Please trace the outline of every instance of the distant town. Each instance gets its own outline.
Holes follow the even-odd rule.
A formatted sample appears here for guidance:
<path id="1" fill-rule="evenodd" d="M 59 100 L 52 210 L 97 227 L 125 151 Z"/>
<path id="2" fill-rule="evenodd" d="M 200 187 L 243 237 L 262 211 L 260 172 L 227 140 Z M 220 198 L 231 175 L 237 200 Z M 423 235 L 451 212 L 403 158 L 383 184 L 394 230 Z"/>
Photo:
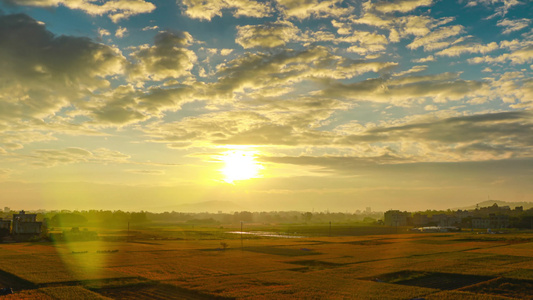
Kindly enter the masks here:
<path id="1" fill-rule="evenodd" d="M 224 213 L 220 211 L 216 213 L 206 212 L 202 213 L 170 212 L 156 213 L 143 211 L 139 212 L 133 212 L 101 210 L 75 210 L 47 211 L 43 210 L 27 212 L 23 210 L 19 211 L 12 211 L 9 207 L 5 207 L 0 213 L 0 241 L 28 241 L 68 239 L 84 240 L 97 239 L 97 232 L 89 231 L 86 227 L 129 228 L 130 224 L 134 226 L 146 226 L 150 224 L 173 223 L 179 223 L 192 226 L 234 224 L 243 223 L 266 224 L 311 224 L 330 223 L 406 228 L 412 231 L 454 231 L 488 229 L 486 230 L 533 229 L 533 203 L 525 202 L 526 208 L 522 205 L 513 207 L 502 201 L 495 201 L 490 206 L 491 200 L 479 204 L 474 208 L 466 209 L 430 210 L 414 212 L 395 210 L 389 210 L 385 212 L 374 212 L 370 207 L 352 212 L 312 212 L 290 211 L 255 212 L 243 211 Z"/>

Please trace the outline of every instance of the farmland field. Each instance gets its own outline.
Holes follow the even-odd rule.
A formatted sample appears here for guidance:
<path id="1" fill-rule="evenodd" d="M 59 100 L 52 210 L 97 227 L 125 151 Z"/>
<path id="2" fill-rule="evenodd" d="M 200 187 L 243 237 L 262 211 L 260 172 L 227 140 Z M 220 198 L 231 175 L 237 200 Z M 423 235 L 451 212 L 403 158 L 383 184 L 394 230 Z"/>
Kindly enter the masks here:
<path id="1" fill-rule="evenodd" d="M 177 226 L 140 228 L 128 233 L 108 230 L 96 241 L 13 243 L 0 244 L 0 287 L 11 287 L 16 293 L 3 297 L 7 299 L 296 299 L 414 299 L 533 299 L 533 234 L 526 232 L 509 232 L 502 234 L 479 234 L 475 232 L 439 233 L 410 233 L 405 229 L 381 227 L 360 227 L 338 226 L 331 230 L 326 226 L 299 226 L 270 228 L 265 225 L 249 225 L 246 230 L 276 232 L 275 236 L 230 233 L 237 229 L 230 226 L 185 228 Z"/>

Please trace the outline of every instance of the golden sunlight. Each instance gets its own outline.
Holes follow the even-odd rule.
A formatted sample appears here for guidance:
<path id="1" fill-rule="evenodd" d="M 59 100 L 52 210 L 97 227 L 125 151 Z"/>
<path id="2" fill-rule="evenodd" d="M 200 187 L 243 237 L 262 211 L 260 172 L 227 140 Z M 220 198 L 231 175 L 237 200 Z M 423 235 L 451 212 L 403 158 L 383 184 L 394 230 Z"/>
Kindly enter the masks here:
<path id="1" fill-rule="evenodd" d="M 234 181 L 240 180 L 244 180 L 261 177 L 259 173 L 264 167 L 255 160 L 256 151 L 244 150 L 231 150 L 226 152 L 219 158 L 225 163 L 224 168 L 220 170 L 224 177 L 223 180 L 228 183 L 234 184 Z"/>

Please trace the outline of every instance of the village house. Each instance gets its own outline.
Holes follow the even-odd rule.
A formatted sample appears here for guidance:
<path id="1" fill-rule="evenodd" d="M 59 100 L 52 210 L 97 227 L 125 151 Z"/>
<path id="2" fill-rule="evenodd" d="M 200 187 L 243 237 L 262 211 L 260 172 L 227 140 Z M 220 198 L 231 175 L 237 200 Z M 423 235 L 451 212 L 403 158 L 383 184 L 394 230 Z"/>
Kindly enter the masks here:
<path id="1" fill-rule="evenodd" d="M 40 235 L 42 231 L 42 222 L 37 222 L 36 220 L 37 214 L 26 214 L 23 209 L 19 214 L 13 214 L 12 233 L 13 237 L 17 240 L 26 240 L 36 236 Z"/>

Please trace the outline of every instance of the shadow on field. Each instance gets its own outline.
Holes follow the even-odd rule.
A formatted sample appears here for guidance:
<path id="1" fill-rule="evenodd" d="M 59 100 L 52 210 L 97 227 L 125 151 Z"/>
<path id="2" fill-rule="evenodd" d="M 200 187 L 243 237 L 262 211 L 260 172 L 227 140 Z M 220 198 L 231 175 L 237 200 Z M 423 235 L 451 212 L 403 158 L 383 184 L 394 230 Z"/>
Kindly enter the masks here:
<path id="1" fill-rule="evenodd" d="M 267 246 L 261 246 L 257 247 L 246 247 L 242 250 L 253 252 L 267 254 L 285 256 L 292 257 L 296 256 L 317 255 L 322 253 L 320 253 L 310 249 L 303 248 L 299 249 L 293 248 L 287 248 Z"/>
<path id="2" fill-rule="evenodd" d="M 469 286 L 459 290 L 465 291 L 484 294 L 490 294 L 494 295 L 510 297 L 520 299 L 533 299 L 531 293 L 533 290 L 533 281 L 531 280 L 516 279 L 499 277 L 489 281 L 483 282 L 475 285 Z"/>
<path id="3" fill-rule="evenodd" d="M 337 268 L 343 266 L 347 265 L 345 264 L 341 264 L 321 261 L 315 260 L 305 260 L 301 261 L 297 261 L 287 262 L 287 263 L 305 266 L 300 268 L 290 269 L 291 271 L 304 272 L 308 272 L 320 270 L 331 269 Z"/>
<path id="4" fill-rule="evenodd" d="M 154 282 L 144 283 L 134 285 L 93 289 L 93 291 L 110 298 L 117 299 L 153 299 L 157 300 L 174 299 L 198 300 L 209 299 L 236 299 L 227 297 L 217 296 L 183 288 L 173 285 Z"/>
<path id="5" fill-rule="evenodd" d="M 404 271 L 384 274 L 371 278 L 364 278 L 364 279 L 373 281 L 391 283 L 410 286 L 414 286 L 444 290 L 453 290 L 487 281 L 495 278 L 488 276 L 470 275 L 450 273 L 429 272 L 413 271 L 406 270 Z"/>
<path id="6" fill-rule="evenodd" d="M 37 288 L 37 286 L 31 282 L 21 278 L 17 276 L 7 272 L 0 270 L 0 288 L 11 288 L 16 291 L 19 290 L 29 289 L 33 289 Z"/>

